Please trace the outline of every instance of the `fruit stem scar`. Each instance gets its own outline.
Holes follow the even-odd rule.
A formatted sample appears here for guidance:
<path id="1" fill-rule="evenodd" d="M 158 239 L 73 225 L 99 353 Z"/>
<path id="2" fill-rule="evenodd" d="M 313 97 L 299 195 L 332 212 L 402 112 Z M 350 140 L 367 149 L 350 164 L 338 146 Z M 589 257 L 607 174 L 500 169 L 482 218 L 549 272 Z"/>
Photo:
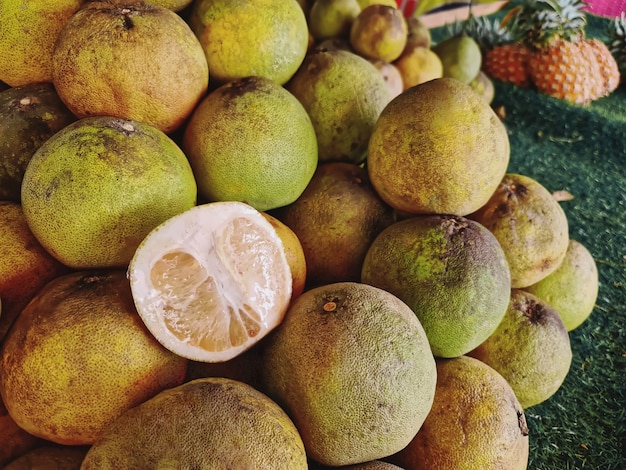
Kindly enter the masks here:
<path id="1" fill-rule="evenodd" d="M 332 301 L 329 301 L 324 304 L 323 309 L 326 312 L 331 312 L 336 310 L 337 306 L 337 304 L 336 303 Z"/>

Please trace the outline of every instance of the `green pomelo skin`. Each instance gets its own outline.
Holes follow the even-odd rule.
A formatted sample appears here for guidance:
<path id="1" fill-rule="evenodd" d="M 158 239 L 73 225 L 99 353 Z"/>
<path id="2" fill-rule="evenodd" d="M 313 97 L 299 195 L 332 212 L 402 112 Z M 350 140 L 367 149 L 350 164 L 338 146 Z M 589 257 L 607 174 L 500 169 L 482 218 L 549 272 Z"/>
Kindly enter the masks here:
<path id="1" fill-rule="evenodd" d="M 568 248 L 564 259 L 556 270 L 538 282 L 524 289 L 542 299 L 558 311 L 568 331 L 572 331 L 583 323 L 592 314 L 598 294 L 599 288 L 598 270 L 593 256 L 584 245 L 577 241 L 570 239 Z"/>
<path id="2" fill-rule="evenodd" d="M 488 364 L 501 374 L 510 384 L 523 408 L 525 409 L 545 401 L 557 392 L 568 373 L 572 359 L 572 353 L 569 335 L 557 311 L 544 301 L 534 295 L 519 289 L 513 289 L 511 293 L 510 304 L 502 321 L 495 332 L 477 348 L 467 354 Z"/>
<path id="3" fill-rule="evenodd" d="M 320 162 L 337 161 L 349 162 L 359 164 L 364 161 L 370 136 L 380 114 L 391 99 L 388 88 L 381 74 L 372 63 L 354 53 L 343 50 L 331 50 L 317 49 L 309 53 L 303 64 L 287 85 L 287 89 L 296 96 L 311 117 L 317 136 Z"/>
<path id="4" fill-rule="evenodd" d="M 333 466 L 348 465 L 383 458 L 405 447 L 421 427 L 432 405 L 436 381 L 436 365 L 423 329 L 410 309 L 392 294 L 368 285 L 356 283 L 334 283 L 308 290 L 293 302 L 283 322 L 269 339 L 264 350 L 263 373 L 267 393 L 281 404 L 294 421 L 302 436 L 308 455 L 318 463 Z"/>
<path id="5" fill-rule="evenodd" d="M 477 76 L 481 68 L 482 60 L 482 56 L 480 48 L 474 39 L 468 36 L 457 36 L 444 40 L 432 48 L 435 53 L 439 56 L 443 64 L 445 78 L 446 77 L 457 79 L 466 84 L 470 84 Z"/>
<path id="6" fill-rule="evenodd" d="M 21 183 L 26 168 L 35 151 L 52 135 L 76 120 L 75 116 L 70 112 L 60 99 L 51 83 L 36 83 L 7 89 L 0 94 L 0 200 L 20 202 Z"/>
<path id="7" fill-rule="evenodd" d="M 409 305 L 425 328 L 434 356 L 450 358 L 465 354 L 483 342 L 497 327 L 507 309 L 510 293 L 510 274 L 504 253 L 493 235 L 481 225 L 466 218 L 443 215 L 414 217 L 395 223 L 379 234 L 370 247 L 363 264 L 361 281 L 391 292 Z"/>
<path id="8" fill-rule="evenodd" d="M 184 153 L 166 134 L 154 127 L 140 122 L 108 117 L 93 117 L 79 120 L 69 125 L 46 141 L 34 154 L 25 171 L 21 192 L 22 204 L 27 223 L 43 247 L 65 265 L 74 268 L 124 267 L 128 265 L 137 247 L 150 231 L 165 220 L 194 206 L 196 202 L 196 186 L 192 170 Z"/>

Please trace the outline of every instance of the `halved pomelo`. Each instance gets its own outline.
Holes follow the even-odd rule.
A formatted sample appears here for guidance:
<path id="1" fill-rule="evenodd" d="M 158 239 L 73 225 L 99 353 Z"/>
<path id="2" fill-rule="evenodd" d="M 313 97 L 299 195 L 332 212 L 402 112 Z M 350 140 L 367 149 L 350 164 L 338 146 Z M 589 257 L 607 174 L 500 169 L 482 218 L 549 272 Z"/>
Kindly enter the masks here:
<path id="1" fill-rule="evenodd" d="M 213 362 L 225 361 L 250 348 L 281 322 L 290 303 L 292 287 L 292 277 L 282 241 L 268 220 L 258 211 L 244 202 L 211 202 L 197 206 L 169 219 L 150 232 L 138 248 L 129 266 L 129 278 L 136 308 L 150 332 L 167 348 L 175 353 L 196 361 Z"/>

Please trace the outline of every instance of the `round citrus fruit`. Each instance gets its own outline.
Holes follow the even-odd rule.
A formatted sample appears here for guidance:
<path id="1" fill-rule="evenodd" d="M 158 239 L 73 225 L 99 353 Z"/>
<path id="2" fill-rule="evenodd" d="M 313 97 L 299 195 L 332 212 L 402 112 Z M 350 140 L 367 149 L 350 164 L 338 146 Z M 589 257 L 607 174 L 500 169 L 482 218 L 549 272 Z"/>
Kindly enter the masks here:
<path id="1" fill-rule="evenodd" d="M 524 288 L 536 283 L 557 269 L 565 257 L 569 242 L 569 231 L 567 217 L 562 207 L 545 187 L 533 178 L 524 175 L 508 173 L 504 176 L 487 202 L 477 211 L 468 216 L 485 226 L 494 234 L 505 252 L 511 273 L 511 285 L 515 288 Z"/>
<path id="2" fill-rule="evenodd" d="M 134 307 L 126 272 L 121 270 L 75 272 L 56 278 L 41 289 L 19 316 L 3 342 L 0 357 L 0 394 L 9 413 L 18 425 L 30 433 L 56 443 L 71 445 L 89 445 L 97 438 L 105 427 L 126 410 L 144 401 L 164 389 L 178 385 L 184 380 L 187 361 L 162 347 L 146 329 Z"/>
<path id="3" fill-rule="evenodd" d="M 506 312 L 510 296 L 510 275 L 505 255 L 492 233 L 478 223 L 465 218 L 446 215 L 418 216 L 397 222 L 383 230 L 371 244 L 363 262 L 361 281 L 386 290 L 400 298 L 415 312 L 426 332 L 434 355 L 441 357 L 454 357 L 462 355 L 476 347 L 494 332 Z"/>
<path id="4" fill-rule="evenodd" d="M 594 309 L 599 290 L 598 270 L 593 256 L 583 244 L 575 240 L 570 239 L 565 257 L 556 270 L 538 282 L 524 289 L 542 299 L 558 311 L 568 331 L 572 331 L 588 319 Z"/>
<path id="5" fill-rule="evenodd" d="M 479 360 L 464 355 L 458 358 L 437 360 L 437 384 L 433 406 L 422 427 L 410 444 L 390 460 L 404 468 L 415 470 L 448 469 L 462 470 L 491 469 L 526 470 L 529 456 L 529 431 L 523 410 L 511 387 L 499 373 Z"/>
<path id="6" fill-rule="evenodd" d="M 388 62 L 392 62 L 398 58 L 406 46 L 408 35 L 408 26 L 402 11 L 395 7 L 377 3 L 363 8 L 352 22 L 349 33 L 350 44 L 357 53 L 365 58 L 382 60 Z"/>
<path id="7" fill-rule="evenodd" d="M 70 112 L 60 99 L 51 83 L 43 82 L 14 87 L 0 93 L 0 140 L 1 144 L 0 153 L 0 200 L 21 201 L 21 186 L 23 175 L 27 165 L 35 151 L 52 135 L 76 120 L 75 116 Z"/>
<path id="8" fill-rule="evenodd" d="M 482 53 L 479 45 L 471 36 L 462 34 L 463 35 L 449 37 L 431 48 L 440 57 L 443 67 L 443 76 L 459 80 L 466 84 L 468 84 L 475 79 L 481 69 L 482 59 Z"/>
<path id="9" fill-rule="evenodd" d="M 316 41 L 329 38 L 346 37 L 349 33 L 352 22 L 362 10 L 357 0 L 315 0 L 312 4 L 308 16 L 308 24 L 310 32 Z"/>
<path id="10" fill-rule="evenodd" d="M 81 470 L 122 469 L 134 468 L 241 469 L 307 470 L 307 460 L 301 437 L 288 415 L 270 398 L 246 384 L 226 378 L 201 378 L 164 391 L 119 417 L 89 450 L 81 466 Z"/>
<path id="11" fill-rule="evenodd" d="M 393 209 L 383 202 L 371 186 L 365 169 L 353 163 L 331 162 L 319 165 L 311 181 L 301 196 L 293 203 L 276 212 L 277 217 L 294 231 L 301 243 L 306 261 L 307 280 L 310 286 L 345 281 L 359 281 L 364 257 L 371 243 L 378 234 L 395 220 Z"/>
<path id="12" fill-rule="evenodd" d="M 302 103 L 312 121 L 317 138 L 319 158 L 320 162 L 335 161 L 344 161 L 354 163 L 361 163 L 365 160 L 368 141 L 380 113 L 390 100 L 390 95 L 386 84 L 381 74 L 371 62 L 349 51 L 319 48 L 310 52 L 301 67 L 287 85 L 287 89 Z"/>
<path id="13" fill-rule="evenodd" d="M 206 92 L 209 79 L 209 71 L 202 47 L 187 23 L 174 11 L 151 3 L 132 0 L 125 2 L 103 0 L 88 2 L 67 21 L 60 33 L 53 52 L 53 82 L 60 97 L 72 112 L 80 118 L 97 115 L 112 116 L 144 122 L 168 133 L 180 127 Z"/>
<path id="14" fill-rule="evenodd" d="M 369 142 L 367 166 L 371 181 L 377 191 L 386 202 L 398 210 L 414 214 L 442 214 L 467 215 L 477 210 L 486 203 L 500 183 L 507 169 L 510 153 L 509 139 L 504 125 L 489 105 L 470 86 L 452 78 L 439 78 L 409 88 L 390 102 L 382 112 L 374 128 Z"/>
<path id="15" fill-rule="evenodd" d="M 167 135 L 148 124 L 111 117 L 94 117 L 79 120 L 67 126 L 47 140 L 35 153 L 27 166 L 22 183 L 21 193 L 22 205 L 29 227 L 46 250 L 63 263 L 74 268 L 126 267 L 136 248 L 150 230 L 166 219 L 196 205 L 196 186 L 192 170 L 184 153 Z"/>
<path id="16" fill-rule="evenodd" d="M 317 165 L 317 144 L 315 130 L 307 112 L 300 102 L 287 90 L 270 79 L 259 77 L 247 77 L 223 85 L 209 94 L 194 111 L 185 129 L 182 145 L 193 169 L 201 195 L 209 201 L 242 201 L 261 211 L 265 211 L 289 204 L 297 199 L 310 181 Z"/>
<path id="17" fill-rule="evenodd" d="M 0 344 L 14 320 L 31 299 L 46 283 L 59 276 L 68 272 L 68 268 L 59 262 L 46 251 L 37 240 L 29 228 L 21 206 L 16 202 L 0 201 L 0 296 L 2 304 L 2 311 L 0 315 Z"/>
<path id="18" fill-rule="evenodd" d="M 0 80 L 13 87 L 27 84 L 52 81 L 52 59 L 55 40 L 66 22 L 83 4 L 84 0 L 40 0 L 36 1 L 0 1 L 0 17 L 2 21 L 0 32 Z"/>
<path id="19" fill-rule="evenodd" d="M 401 74 L 404 89 L 424 83 L 431 80 L 443 77 L 443 66 L 439 57 L 429 48 L 418 46 L 406 47 L 400 57 L 393 62 Z"/>
<path id="20" fill-rule="evenodd" d="M 348 282 L 331 284 L 307 290 L 293 302 L 282 323 L 263 345 L 262 373 L 268 395 L 276 400 L 293 419 L 302 437 L 308 455 L 318 463 L 334 466 L 348 465 L 383 458 L 398 451 L 408 444 L 419 429 L 431 407 L 436 379 L 435 362 L 422 327 L 410 309 L 392 294 L 368 285 Z"/>
<path id="21" fill-rule="evenodd" d="M 296 0 L 197 0 L 194 5 L 189 22 L 203 48 L 211 73 L 211 77 L 221 83 L 252 76 L 266 77 L 281 85 L 287 82 L 300 66 L 306 54 L 309 44 L 309 31 L 304 10 Z"/>
<path id="22" fill-rule="evenodd" d="M 194 360 L 211 362 L 228 360 L 253 346 L 281 322 L 291 299 L 292 278 L 283 243 L 270 222 L 259 212 L 247 204 L 236 202 L 218 202 L 197 206 L 168 220 L 153 230 L 138 248 L 130 264 L 129 276 L 137 310 L 152 333 L 164 346 L 180 355 Z"/>
<path id="23" fill-rule="evenodd" d="M 505 378 L 512 388 L 522 406 L 527 408 L 545 401 L 557 392 L 568 374 L 572 359 L 572 352 L 569 335 L 557 311 L 544 301 L 530 293 L 519 289 L 512 289 L 510 304 L 501 323 L 491 336 L 469 354 L 494 368 Z"/>

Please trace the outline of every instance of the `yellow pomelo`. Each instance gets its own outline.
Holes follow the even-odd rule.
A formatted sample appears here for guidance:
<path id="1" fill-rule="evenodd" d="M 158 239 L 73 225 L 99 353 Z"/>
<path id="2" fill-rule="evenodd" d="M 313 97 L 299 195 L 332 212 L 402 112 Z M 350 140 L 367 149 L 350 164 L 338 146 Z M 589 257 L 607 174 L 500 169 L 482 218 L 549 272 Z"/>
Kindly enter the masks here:
<path id="1" fill-rule="evenodd" d="M 462 470 L 491 469 L 526 470 L 529 456 L 529 432 L 522 407 L 507 381 L 495 370 L 478 360 L 464 356 L 458 358 L 437 360 L 437 383 L 433 406 L 422 427 L 410 444 L 390 460 L 403 468 L 415 470 L 449 469 Z"/>
<path id="2" fill-rule="evenodd" d="M 593 256 L 583 244 L 570 238 L 565 257 L 556 270 L 538 282 L 524 289 L 529 292 L 544 300 L 551 306 L 557 310 L 567 330 L 572 331 L 588 319 L 594 309 L 599 290 L 599 277 L 597 267 Z"/>
<path id="3" fill-rule="evenodd" d="M 493 333 L 502 319 L 508 306 L 510 295 L 510 275 L 505 255 L 492 233 L 478 223 L 465 218 L 445 215 L 418 216 L 397 222 L 383 230 L 371 244 L 364 259 L 361 278 L 362 282 L 384 289 L 400 298 L 415 312 L 426 332 L 434 355 L 441 357 L 455 357 L 465 354 L 480 344 Z"/>
<path id="4" fill-rule="evenodd" d="M 480 47 L 476 41 L 470 35 L 461 35 L 447 38 L 431 48 L 439 57 L 443 65 L 443 76 L 456 79 L 468 85 L 477 76 L 481 68 L 482 60 L 482 55 Z"/>
<path id="5" fill-rule="evenodd" d="M 485 341 L 469 354 L 494 368 L 505 378 L 512 388 L 522 406 L 526 408 L 536 405 L 546 400 L 556 393 L 561 386 L 569 371 L 572 359 L 572 352 L 569 335 L 557 311 L 544 301 L 534 295 L 519 289 L 512 289 L 510 304 L 502 321 L 494 333 Z"/>
<path id="6" fill-rule="evenodd" d="M 263 212 L 289 204 L 298 198 L 309 182 L 317 165 L 317 140 L 311 119 L 302 105 L 290 92 L 272 80 L 260 77 L 246 77 L 223 85 L 209 94 L 194 111 L 185 129 L 182 145 L 193 169 L 201 195 L 208 201 L 242 201 Z"/>
<path id="7" fill-rule="evenodd" d="M 3 470 L 79 470 L 82 462 L 88 450 L 88 446 L 72 446 L 52 445 L 48 443 L 44 445 L 31 450 L 3 467 Z"/>
<path id="8" fill-rule="evenodd" d="M 193 360 L 211 362 L 228 360 L 250 348 L 281 322 L 291 300 L 292 278 L 283 243 L 270 222 L 259 212 L 247 204 L 236 202 L 217 202 L 197 206 L 168 220 L 153 230 L 138 248 L 130 264 L 129 276 L 136 307 L 148 328 L 164 346 L 178 354 Z"/>
<path id="9" fill-rule="evenodd" d="M 180 127 L 208 89 L 209 71 L 202 47 L 187 23 L 172 10 L 154 4 L 131 0 L 127 2 L 105 0 L 89 2 L 71 17 L 60 32 L 53 53 L 53 82 L 60 97 L 72 112 L 80 118 L 97 115 L 112 116 L 144 122 L 168 133 Z"/>
<path id="10" fill-rule="evenodd" d="M 76 119 L 59 98 L 52 84 L 48 82 L 42 82 L 14 87 L 0 93 L 0 141 L 2 145 L 0 150 L 0 200 L 14 201 L 19 203 L 21 199 L 21 186 L 23 175 L 27 165 L 35 151 L 50 137 Z"/>
<path id="11" fill-rule="evenodd" d="M 431 49 L 420 46 L 406 47 L 401 55 L 394 63 L 401 75 L 404 89 L 435 79 L 443 77 L 443 66 L 440 59 Z"/>
<path id="12" fill-rule="evenodd" d="M 328 38 L 347 37 L 353 21 L 362 10 L 357 0 L 315 0 L 310 8 L 308 16 L 308 23 L 310 32 L 315 40 L 319 40 Z"/>
<path id="13" fill-rule="evenodd" d="M 534 179 L 525 175 L 506 173 L 487 202 L 477 211 L 468 216 L 485 226 L 494 234 L 505 252 L 511 273 L 511 285 L 515 288 L 524 288 L 536 283 L 557 269 L 566 255 L 569 243 L 569 233 L 567 217 L 563 209 L 546 187 Z"/>
<path id="14" fill-rule="evenodd" d="M 2 21 L 0 32 L 0 80 L 13 87 L 33 83 L 52 81 L 52 58 L 55 41 L 63 26 L 84 2 L 80 0 L 29 0 L 25 1 L 11 0 L 0 1 L 0 17 Z"/>
<path id="15" fill-rule="evenodd" d="M 354 464 L 382 458 L 395 453 L 407 445 L 419 429 L 431 407 L 436 379 L 435 362 L 423 329 L 412 311 L 394 295 L 374 287 L 357 283 L 335 283 L 307 290 L 293 302 L 283 322 L 263 345 L 262 371 L 267 393 L 281 405 L 293 419 L 301 435 L 309 457 L 321 464 L 335 466 Z"/>
<path id="16" fill-rule="evenodd" d="M 196 186 L 192 170 L 184 153 L 167 135 L 148 124 L 111 117 L 94 117 L 79 120 L 67 126 L 50 138 L 35 152 L 26 169 L 22 184 L 22 205 L 29 227 L 46 250 L 63 263 L 74 268 L 125 267 L 131 259 L 136 248 L 149 231 L 168 218 L 194 206 L 196 202 Z"/>
<path id="17" fill-rule="evenodd" d="M 359 55 L 371 59 L 377 59 L 391 62 L 398 58 L 406 46 L 408 35 L 408 27 L 402 11 L 395 7 L 379 4 L 373 4 L 363 9 L 353 21 L 349 33 L 350 44 Z"/>
<path id="18" fill-rule="evenodd" d="M 224 378 L 202 378 L 164 391 L 118 418 L 91 448 L 83 462 L 81 470 L 126 469 L 130 468 L 157 469 L 169 468 L 307 470 L 307 460 L 301 437 L 288 415 L 273 401 L 265 395 L 244 383 Z"/>
<path id="19" fill-rule="evenodd" d="M 99 436 L 105 426 L 126 410 L 144 401 L 164 389 L 180 384 L 184 380 L 187 360 L 164 349 L 146 329 L 134 307 L 126 272 L 121 270 L 85 271 L 67 274 L 46 284 L 20 314 L 3 342 L 0 358 L 0 394 L 9 413 L 18 425 L 30 433 L 56 443 L 72 445 L 89 445 Z"/>
<path id="20" fill-rule="evenodd" d="M 0 315 L 0 344 L 14 320 L 31 299 L 46 283 L 59 276 L 68 272 L 68 268 L 59 262 L 46 251 L 37 240 L 29 228 L 21 206 L 13 202 L 0 202 L 0 296 L 2 304 L 2 311 Z"/>
<path id="21" fill-rule="evenodd" d="M 211 77 L 221 83 L 252 76 L 258 76 L 270 79 L 282 85 L 287 82 L 300 66 L 306 54 L 309 43 L 309 31 L 304 10 L 296 0 L 196 0 L 189 22 L 203 48 L 211 73 Z"/>
<path id="22" fill-rule="evenodd" d="M 477 210 L 486 203 L 500 183 L 506 171 L 510 155 L 510 146 L 507 132 L 504 125 L 489 105 L 470 86 L 452 78 L 439 78 L 409 88 L 390 102 L 382 112 L 374 128 L 369 142 L 367 166 L 371 181 L 377 191 L 386 202 L 396 209 L 411 214 L 442 214 L 467 215 Z"/>
<path id="23" fill-rule="evenodd" d="M 317 138 L 319 162 L 340 161 L 360 164 L 365 160 L 368 141 L 378 118 L 383 109 L 390 101 L 390 95 L 386 84 L 379 71 L 367 60 L 354 53 L 344 50 L 320 49 L 310 51 L 301 67 L 287 85 L 287 89 L 302 103 L 312 121 Z"/>

